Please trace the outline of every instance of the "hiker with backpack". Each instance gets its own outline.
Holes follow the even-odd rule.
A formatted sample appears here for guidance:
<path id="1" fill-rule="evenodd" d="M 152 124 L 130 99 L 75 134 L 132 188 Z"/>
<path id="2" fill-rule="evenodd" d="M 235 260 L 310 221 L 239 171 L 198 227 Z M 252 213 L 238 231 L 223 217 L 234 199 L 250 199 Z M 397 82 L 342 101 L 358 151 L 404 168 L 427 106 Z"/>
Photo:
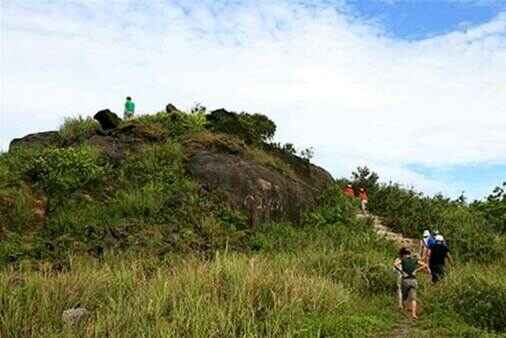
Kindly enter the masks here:
<path id="1" fill-rule="evenodd" d="M 423 231 L 422 239 L 420 242 L 420 249 L 421 247 L 420 254 L 421 260 L 428 264 L 428 256 L 430 249 L 430 248 L 433 244 L 434 240 L 434 237 L 432 233 L 427 229 Z"/>
<path id="2" fill-rule="evenodd" d="M 124 107 L 124 118 L 125 120 L 129 119 L 133 117 L 135 112 L 135 104 L 130 96 L 128 96 L 127 98 L 126 96 L 126 101 Z"/>
<path id="3" fill-rule="evenodd" d="M 453 265 L 453 259 L 450 253 L 448 245 L 442 235 L 439 234 L 434 237 L 434 243 L 430 247 L 428 254 L 428 258 L 429 266 L 431 272 L 432 278 L 432 282 L 436 283 L 442 279 L 445 275 L 445 265 L 446 261 Z"/>
<path id="4" fill-rule="evenodd" d="M 401 310 L 407 309 L 407 310 L 411 309 L 411 315 L 413 319 L 417 319 L 417 290 L 418 284 L 416 278 L 416 273 L 421 270 L 429 270 L 429 267 L 422 261 L 411 255 L 411 252 L 408 248 L 404 247 L 399 250 L 399 257 L 394 260 L 394 268 L 399 275 L 398 288 L 398 292 L 399 306 Z"/>

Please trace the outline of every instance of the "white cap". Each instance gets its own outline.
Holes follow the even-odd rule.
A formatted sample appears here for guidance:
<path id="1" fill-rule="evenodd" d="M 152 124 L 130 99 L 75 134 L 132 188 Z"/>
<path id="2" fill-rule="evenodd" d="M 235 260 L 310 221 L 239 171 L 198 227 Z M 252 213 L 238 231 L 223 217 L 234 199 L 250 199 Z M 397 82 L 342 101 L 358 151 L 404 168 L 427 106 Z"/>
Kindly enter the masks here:
<path id="1" fill-rule="evenodd" d="M 428 230 L 424 230 L 423 233 L 423 238 L 427 238 L 430 237 L 430 231 Z"/>
<path id="2" fill-rule="evenodd" d="M 436 235 L 435 238 L 436 241 L 444 241 L 444 237 L 441 235 Z"/>

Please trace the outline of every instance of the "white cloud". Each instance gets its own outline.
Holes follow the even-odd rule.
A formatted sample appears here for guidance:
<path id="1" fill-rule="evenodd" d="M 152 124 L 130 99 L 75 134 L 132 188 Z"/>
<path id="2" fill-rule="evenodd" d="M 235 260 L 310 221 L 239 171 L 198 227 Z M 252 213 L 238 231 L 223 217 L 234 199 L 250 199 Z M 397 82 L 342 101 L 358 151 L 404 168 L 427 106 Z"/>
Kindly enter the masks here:
<path id="1" fill-rule="evenodd" d="M 350 13 L 344 3 L 332 8 L 322 5 L 304 6 L 291 1 L 247 1 L 226 7 L 221 1 L 126 2 L 73 1 L 63 6 L 54 4 L 22 6 L 12 1 L 5 6 L 1 74 L 4 81 L 0 146 L 6 147 L 6 139 L 30 132 L 56 127 L 67 114 L 90 114 L 106 106 L 118 111 L 126 94 L 134 97 L 140 110 L 146 112 L 157 111 L 170 101 L 186 108 L 198 100 L 211 108 L 224 106 L 231 109 L 264 112 L 274 118 L 279 127 L 279 140 L 303 147 L 313 145 L 317 151 L 317 160 L 338 176 L 347 175 L 357 164 L 369 164 L 387 175 L 430 192 L 447 189 L 442 183 L 429 180 L 404 168 L 409 163 L 444 166 L 481 162 L 506 163 L 506 13 L 486 24 L 417 42 L 400 41 L 387 37 L 377 23 L 365 22 Z"/>

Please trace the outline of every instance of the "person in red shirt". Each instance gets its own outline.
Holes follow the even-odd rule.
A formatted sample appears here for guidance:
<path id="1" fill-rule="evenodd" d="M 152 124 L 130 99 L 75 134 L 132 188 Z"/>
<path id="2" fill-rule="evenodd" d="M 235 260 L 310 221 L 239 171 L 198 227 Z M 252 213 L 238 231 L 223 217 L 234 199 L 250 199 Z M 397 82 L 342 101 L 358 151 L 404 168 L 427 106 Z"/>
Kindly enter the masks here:
<path id="1" fill-rule="evenodd" d="M 343 191 L 344 195 L 350 197 L 350 198 L 354 198 L 355 196 L 354 189 L 353 191 L 352 185 L 347 185 L 344 189 Z"/>
<path id="2" fill-rule="evenodd" d="M 367 193 L 364 188 L 360 188 L 359 195 L 360 200 L 361 204 L 361 209 L 364 214 L 368 213 L 367 212 L 367 209 L 368 197 Z"/>

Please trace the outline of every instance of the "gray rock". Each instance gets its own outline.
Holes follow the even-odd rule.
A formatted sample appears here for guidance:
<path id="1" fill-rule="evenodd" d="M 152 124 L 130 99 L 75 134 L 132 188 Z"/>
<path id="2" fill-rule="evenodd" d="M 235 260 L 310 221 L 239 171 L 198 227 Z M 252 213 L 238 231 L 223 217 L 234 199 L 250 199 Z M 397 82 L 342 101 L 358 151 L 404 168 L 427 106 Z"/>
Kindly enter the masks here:
<path id="1" fill-rule="evenodd" d="M 63 312 L 62 316 L 62 320 L 66 325 L 73 326 L 77 325 L 86 321 L 87 321 L 90 316 L 90 312 L 87 309 L 83 308 L 77 308 L 73 309 L 69 309 Z"/>
<path id="2" fill-rule="evenodd" d="M 121 121 L 121 119 L 116 114 L 107 109 L 99 111 L 95 114 L 94 119 L 98 121 L 101 126 L 104 130 L 110 130 L 116 128 L 120 125 Z"/>
<path id="3" fill-rule="evenodd" d="M 26 136 L 12 140 L 9 147 L 9 152 L 16 148 L 22 147 L 26 148 L 31 147 L 38 147 L 57 146 L 61 143 L 61 138 L 58 131 L 49 131 L 45 132 L 30 134 Z"/>
<path id="4" fill-rule="evenodd" d="M 307 170 L 309 174 L 290 177 L 272 168 L 266 167 L 252 160 L 244 159 L 237 155 L 218 153 L 202 150 L 195 153 L 190 159 L 187 165 L 188 172 L 210 190 L 217 189 L 225 193 L 231 206 L 244 211 L 249 215 L 251 226 L 270 221 L 291 221 L 295 223 L 300 223 L 301 217 L 305 211 L 315 206 L 317 200 L 324 188 L 333 182 L 331 176 L 323 169 L 310 165 Z"/>
<path id="5" fill-rule="evenodd" d="M 172 104 L 170 103 L 166 105 L 166 112 L 168 113 L 179 112 L 179 109 Z"/>

